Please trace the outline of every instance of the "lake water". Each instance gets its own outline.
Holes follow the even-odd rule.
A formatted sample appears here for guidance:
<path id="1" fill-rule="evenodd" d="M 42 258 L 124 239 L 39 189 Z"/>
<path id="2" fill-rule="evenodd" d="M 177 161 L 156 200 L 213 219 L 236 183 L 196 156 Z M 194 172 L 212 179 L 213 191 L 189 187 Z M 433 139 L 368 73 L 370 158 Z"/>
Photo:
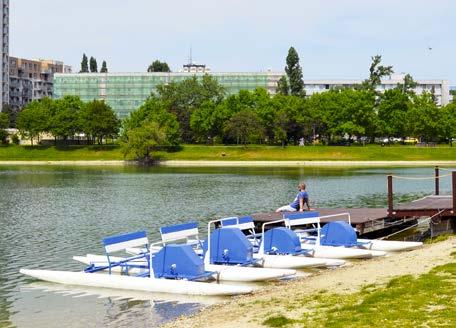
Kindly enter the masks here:
<path id="1" fill-rule="evenodd" d="M 84 288 L 75 288 L 40 282 L 18 274 L 21 267 L 66 270 L 81 270 L 83 266 L 72 260 L 72 256 L 90 253 L 102 253 L 101 238 L 115 234 L 146 229 L 151 240 L 158 239 L 158 230 L 160 226 L 183 222 L 193 219 L 199 221 L 201 230 L 209 219 L 272 210 L 291 201 L 297 191 L 297 183 L 302 180 L 307 183 L 312 207 L 381 207 L 386 205 L 386 173 L 408 176 L 429 176 L 433 174 L 433 168 L 387 169 L 327 169 L 305 168 L 126 168 L 94 167 L 0 167 L 0 326 L 35 327 L 60 327 L 68 324 L 74 327 L 99 326 L 132 327 L 152 327 L 183 314 L 193 313 L 205 305 L 218 301 L 218 299 L 156 295 Z M 434 180 L 404 180 L 394 185 L 396 200 L 409 200 L 433 192 Z M 441 194 L 450 192 L 450 178 L 441 181 Z"/>

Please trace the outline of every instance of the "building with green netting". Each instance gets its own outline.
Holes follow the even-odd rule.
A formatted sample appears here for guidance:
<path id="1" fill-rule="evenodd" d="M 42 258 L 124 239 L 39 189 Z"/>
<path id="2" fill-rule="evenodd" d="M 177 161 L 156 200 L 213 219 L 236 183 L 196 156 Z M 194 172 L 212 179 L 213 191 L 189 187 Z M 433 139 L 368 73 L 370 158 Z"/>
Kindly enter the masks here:
<path id="1" fill-rule="evenodd" d="M 173 81 L 178 82 L 193 76 L 201 77 L 205 74 L 181 73 L 86 73 L 82 74 L 54 74 L 54 98 L 60 98 L 66 95 L 75 95 L 80 96 L 83 101 L 90 101 L 94 99 L 103 99 L 110 105 L 121 119 L 137 108 L 144 102 L 155 89 L 157 85 L 169 83 Z M 267 89 L 270 93 L 274 94 L 277 86 L 277 82 L 283 73 L 261 72 L 259 73 L 210 73 L 210 75 L 217 79 L 220 84 L 224 86 L 227 94 L 233 94 L 237 93 L 241 90 L 253 90 L 258 87 Z"/>
<path id="2" fill-rule="evenodd" d="M 110 105 L 121 119 L 142 105 L 144 102 L 155 89 L 157 85 L 169 83 L 173 81 L 178 82 L 195 76 L 202 78 L 204 73 L 182 72 L 178 73 L 95 73 L 73 74 L 54 74 L 54 98 L 60 98 L 66 95 L 79 95 L 83 101 L 90 101 L 96 99 L 103 99 Z M 228 94 L 235 94 L 242 90 L 253 90 L 257 88 L 264 88 L 271 94 L 275 94 L 278 80 L 286 73 L 274 73 L 269 71 L 256 73 L 209 73 L 223 86 Z M 345 80 L 326 79 L 322 80 L 304 79 L 304 90 L 307 96 L 317 93 L 339 88 L 352 88 L 362 83 L 363 79 Z M 432 93 L 435 97 L 438 105 L 445 105 L 449 103 L 449 90 L 448 81 L 439 79 L 431 80 L 427 79 L 423 80 L 416 80 L 417 84 L 414 90 L 418 95 L 424 92 Z M 396 88 L 404 81 L 404 74 L 399 74 L 385 78 L 376 88 L 379 93 Z"/>

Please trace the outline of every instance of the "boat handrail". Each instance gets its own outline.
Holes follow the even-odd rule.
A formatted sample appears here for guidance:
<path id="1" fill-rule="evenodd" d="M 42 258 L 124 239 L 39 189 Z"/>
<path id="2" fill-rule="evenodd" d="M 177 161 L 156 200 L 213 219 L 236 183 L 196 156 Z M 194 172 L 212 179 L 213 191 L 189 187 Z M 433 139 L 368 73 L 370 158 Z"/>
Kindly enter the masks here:
<path id="1" fill-rule="evenodd" d="M 260 245 L 261 246 L 258 252 L 258 253 L 260 256 L 264 255 L 264 246 L 265 248 L 264 242 L 264 238 L 265 226 L 268 225 L 269 225 L 282 222 L 286 225 L 286 223 L 287 219 L 281 219 L 279 220 L 271 221 L 263 223 L 262 226 L 262 230 L 261 237 L 262 241 Z"/>
<path id="2" fill-rule="evenodd" d="M 348 222 L 350 225 L 351 223 L 351 216 L 349 212 L 343 212 L 345 213 L 340 213 L 328 215 L 318 217 L 321 219 L 331 218 L 341 216 L 347 216 Z"/>

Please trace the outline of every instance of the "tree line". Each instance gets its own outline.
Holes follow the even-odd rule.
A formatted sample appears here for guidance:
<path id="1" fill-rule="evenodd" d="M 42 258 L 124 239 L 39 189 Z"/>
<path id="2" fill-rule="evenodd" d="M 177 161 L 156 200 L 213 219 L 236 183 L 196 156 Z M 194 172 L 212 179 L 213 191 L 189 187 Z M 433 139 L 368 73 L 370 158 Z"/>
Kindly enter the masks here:
<path id="1" fill-rule="evenodd" d="M 295 48 L 290 48 L 286 61 L 285 76 L 279 80 L 276 95 L 272 96 L 264 89 L 259 88 L 253 91 L 241 90 L 237 94 L 227 95 L 225 90 L 213 76 L 205 75 L 200 78 L 193 76 L 180 82 L 172 82 L 159 86 L 141 106 L 122 121 L 119 141 L 128 157 L 149 158 L 151 150 L 157 146 L 175 146 L 181 143 L 226 144 L 244 144 L 255 143 L 277 145 L 297 144 L 301 141 L 331 144 L 361 139 L 371 143 L 377 137 L 415 137 L 428 142 L 450 141 L 456 137 L 456 102 L 440 108 L 436 103 L 436 98 L 432 91 L 418 95 L 414 93 L 416 83 L 410 75 L 405 75 L 404 82 L 380 94 L 375 88 L 381 83 L 381 78 L 394 72 L 392 67 L 381 65 L 381 56 L 373 56 L 368 77 L 362 84 L 348 88 L 338 88 L 306 97 L 303 88 L 302 71 Z M 116 138 L 119 134 L 120 123 L 109 106 L 102 101 L 83 102 L 77 97 L 67 96 L 58 100 L 46 99 L 28 104 L 17 118 L 17 125 L 22 134 L 36 140 L 42 132 L 50 132 L 58 139 L 67 140 L 80 133 L 84 133 L 93 142 L 101 143 L 104 138 Z"/>
<path id="2" fill-rule="evenodd" d="M 116 139 L 120 130 L 121 122 L 109 105 L 103 101 L 95 100 L 85 103 L 77 96 L 66 96 L 61 99 L 54 100 L 49 98 L 45 98 L 39 101 L 33 101 L 26 105 L 18 114 L 16 124 L 17 128 L 22 136 L 30 139 L 32 146 L 34 141 L 39 142 L 40 138 L 43 133 L 48 133 L 52 134 L 56 143 L 60 140 L 66 143 L 70 140 L 72 140 L 83 134 L 89 143 L 95 143 L 102 144 L 105 139 Z"/>

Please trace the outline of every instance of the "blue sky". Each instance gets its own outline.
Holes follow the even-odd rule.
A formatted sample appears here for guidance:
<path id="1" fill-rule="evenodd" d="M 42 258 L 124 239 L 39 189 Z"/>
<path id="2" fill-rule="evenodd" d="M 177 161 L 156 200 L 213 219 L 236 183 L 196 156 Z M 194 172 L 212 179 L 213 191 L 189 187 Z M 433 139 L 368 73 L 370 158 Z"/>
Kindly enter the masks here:
<path id="1" fill-rule="evenodd" d="M 78 70 L 83 52 L 98 59 L 99 63 L 106 58 L 110 72 L 144 71 L 153 59 L 166 60 L 176 72 L 187 60 L 191 46 L 195 62 L 208 64 L 214 71 L 263 71 L 269 68 L 276 71 L 282 71 L 289 46 L 294 46 L 299 53 L 305 78 L 364 78 L 367 74 L 371 55 L 382 54 L 384 64 L 392 65 L 397 73 L 410 73 L 416 78 L 443 78 L 456 85 L 456 43 L 452 40 L 456 27 L 456 0 L 384 0 L 380 1 L 358 0 L 274 0 L 202 0 L 198 1 L 116 0 L 10 0 L 10 55 L 28 58 L 51 58 L 65 61 Z"/>

